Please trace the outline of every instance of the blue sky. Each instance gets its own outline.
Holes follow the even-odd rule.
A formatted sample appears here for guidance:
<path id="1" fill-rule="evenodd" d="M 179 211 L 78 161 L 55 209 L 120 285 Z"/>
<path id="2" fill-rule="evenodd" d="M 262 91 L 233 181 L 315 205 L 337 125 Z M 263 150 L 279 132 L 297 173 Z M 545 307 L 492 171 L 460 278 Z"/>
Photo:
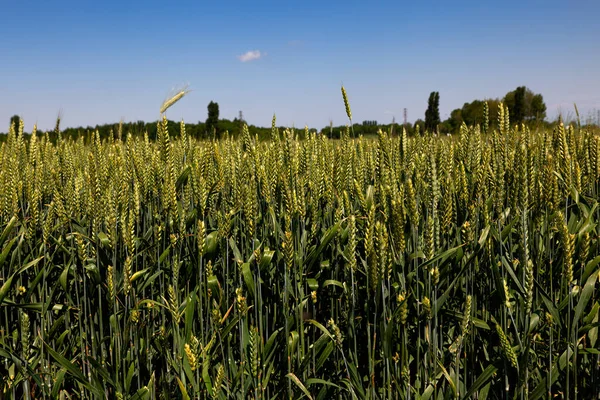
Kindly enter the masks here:
<path id="1" fill-rule="evenodd" d="M 225 2 L 83 1 L 42 2 L 4 0 L 0 28 L 0 123 L 6 124 L 14 113 L 24 117 L 28 131 L 36 121 L 40 129 L 51 129 L 60 109 L 65 126 L 94 125 L 98 123 L 158 119 L 160 105 L 173 89 L 188 85 L 192 92 L 166 112 L 170 119 L 194 122 L 206 120 L 206 105 L 212 100 L 219 103 L 221 117 L 233 119 L 241 109 L 247 122 L 268 127 L 275 112 L 280 125 L 322 127 L 347 122 L 339 87 L 343 83 L 348 91 L 355 122 L 401 120 L 403 108 L 407 107 L 409 122 L 423 117 L 430 91 L 440 91 L 440 114 L 444 120 L 452 109 L 476 98 L 499 97 L 522 84 L 544 95 L 550 119 L 560 111 L 572 114 L 574 101 L 584 116 L 600 109 L 600 2 L 596 0 L 565 1 L 507 0 L 502 2 L 470 1 L 380 1 Z M 241 56 L 248 53 L 261 56 L 243 63 Z"/>

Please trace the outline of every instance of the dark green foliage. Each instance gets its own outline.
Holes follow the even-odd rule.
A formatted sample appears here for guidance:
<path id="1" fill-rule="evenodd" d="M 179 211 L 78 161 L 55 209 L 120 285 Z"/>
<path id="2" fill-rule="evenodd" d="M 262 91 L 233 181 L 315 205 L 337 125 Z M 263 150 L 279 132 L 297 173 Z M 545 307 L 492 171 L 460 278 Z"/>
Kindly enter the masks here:
<path id="1" fill-rule="evenodd" d="M 546 105 L 541 94 L 536 94 L 531 98 L 530 107 L 530 117 L 535 121 L 543 121 L 546 117 Z"/>
<path id="2" fill-rule="evenodd" d="M 17 129 L 18 129 L 20 122 L 20 117 L 18 115 L 14 115 L 10 118 L 10 122 L 9 125 L 15 124 L 14 125 L 16 130 Z"/>
<path id="3" fill-rule="evenodd" d="M 546 117 L 546 107 L 541 94 L 536 94 L 523 85 L 513 91 L 509 92 L 504 96 L 503 101 L 505 105 L 509 110 L 511 121 L 518 122 L 542 122 Z"/>
<path id="4" fill-rule="evenodd" d="M 491 99 L 487 99 L 485 100 L 475 100 L 470 103 L 465 103 L 462 108 L 453 110 L 448 120 L 444 121 L 444 125 L 446 129 L 451 132 L 457 132 L 463 121 L 467 126 L 484 125 L 484 105 L 487 101 L 489 109 L 489 122 L 491 126 L 497 126 L 497 119 L 499 100 Z"/>
<path id="5" fill-rule="evenodd" d="M 525 97 L 526 89 L 524 86 L 520 86 L 515 90 L 514 99 L 514 104 L 511 112 L 509 108 L 511 120 L 517 123 L 521 123 L 524 121 L 525 113 Z"/>
<path id="6" fill-rule="evenodd" d="M 455 109 L 451 112 L 450 116 L 442 125 L 442 130 L 449 133 L 453 133 L 457 132 L 463 122 L 468 126 L 473 126 L 478 125 L 483 126 L 484 122 L 484 103 L 488 103 L 489 110 L 488 117 L 489 127 L 498 127 L 498 107 L 501 102 L 508 108 L 511 123 L 521 123 L 541 125 L 548 128 L 548 124 L 544 123 L 546 116 L 546 107 L 542 94 L 535 94 L 529 89 L 524 86 L 520 86 L 516 90 L 509 92 L 501 99 L 493 99 L 475 100 L 469 103 L 465 103 L 461 108 Z"/>
<path id="7" fill-rule="evenodd" d="M 427 109 L 425 113 L 425 127 L 427 131 L 434 132 L 437 130 L 440 123 L 439 100 L 439 92 L 431 92 L 428 101 L 428 105 Z"/>
<path id="8" fill-rule="evenodd" d="M 208 116 L 205 123 L 205 127 L 209 137 L 216 137 L 220 134 L 219 125 L 219 107 L 218 103 L 211 101 L 208 105 L 207 110 L 208 108 Z"/>

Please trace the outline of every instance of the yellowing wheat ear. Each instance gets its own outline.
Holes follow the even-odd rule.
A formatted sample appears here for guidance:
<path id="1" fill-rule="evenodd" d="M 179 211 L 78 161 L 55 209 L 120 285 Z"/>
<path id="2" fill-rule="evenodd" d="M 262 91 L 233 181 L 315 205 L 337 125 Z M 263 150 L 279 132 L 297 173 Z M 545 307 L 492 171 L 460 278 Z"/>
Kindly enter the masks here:
<path id="1" fill-rule="evenodd" d="M 350 123 L 350 127 L 352 131 L 352 134 L 353 138 L 355 137 L 353 124 L 352 121 L 352 115 L 350 106 L 347 93 L 345 88 L 342 84 L 341 89 L 342 95 L 345 107 L 346 113 L 349 119 Z"/>
<path id="2" fill-rule="evenodd" d="M 163 114 L 167 109 L 173 105 L 182 98 L 188 93 L 191 91 L 187 89 L 183 89 L 179 91 L 174 95 L 168 99 L 164 101 L 160 109 L 160 113 Z"/>
<path id="3" fill-rule="evenodd" d="M 352 120 L 352 115 L 350 107 L 348 98 L 347 93 L 343 85 L 342 84 L 341 90 L 345 107 L 346 112 L 348 117 L 351 122 Z"/>

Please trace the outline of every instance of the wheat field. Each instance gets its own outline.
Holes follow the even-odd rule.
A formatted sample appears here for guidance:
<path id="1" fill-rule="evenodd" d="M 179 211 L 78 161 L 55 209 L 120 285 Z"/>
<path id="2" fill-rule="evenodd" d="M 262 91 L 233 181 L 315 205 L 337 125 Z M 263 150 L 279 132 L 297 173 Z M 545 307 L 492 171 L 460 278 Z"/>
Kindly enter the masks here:
<path id="1" fill-rule="evenodd" d="M 425 131 L 412 137 L 380 131 L 377 138 L 355 137 L 351 129 L 338 141 L 308 132 L 302 141 L 293 129 L 278 131 L 273 120 L 272 140 L 260 142 L 245 128 L 240 138 L 201 141 L 186 135 L 183 121 L 178 132 L 168 132 L 166 118 L 159 120 L 157 141 L 119 131 L 104 141 L 92 132 L 75 140 L 61 138 L 60 131 L 24 136 L 24 125 L 12 126 L 0 153 L 0 398 L 9 399 L 472 399 L 600 399 L 599 307 L 600 254 L 598 198 L 600 187 L 600 138 L 579 125 L 558 123 L 553 130 L 534 131 L 511 124 L 508 113 L 500 107 L 500 126 L 462 126 L 459 136 L 446 141 Z"/>

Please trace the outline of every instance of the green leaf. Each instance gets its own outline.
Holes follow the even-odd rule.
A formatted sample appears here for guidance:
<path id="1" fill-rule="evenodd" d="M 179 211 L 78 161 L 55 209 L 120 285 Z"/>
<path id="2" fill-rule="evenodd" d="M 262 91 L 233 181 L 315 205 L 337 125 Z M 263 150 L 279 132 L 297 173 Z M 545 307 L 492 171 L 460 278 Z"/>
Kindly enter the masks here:
<path id="1" fill-rule="evenodd" d="M 306 262 L 307 268 L 310 268 L 318 259 L 322 254 L 324 250 L 335 237 L 338 233 L 341 226 L 341 221 L 340 221 L 329 228 L 323 236 L 318 246 L 311 251 L 309 253 L 306 258 Z"/>
<path id="2" fill-rule="evenodd" d="M 160 256 L 159 259 L 159 263 L 163 264 L 170 253 L 170 251 L 171 247 L 167 247 Z"/>
<path id="3" fill-rule="evenodd" d="M 15 242 L 17 241 L 18 237 L 15 237 L 9 242 L 7 244 L 4 248 L 0 254 L 0 267 L 2 267 Z"/>
<path id="4" fill-rule="evenodd" d="M 131 400 L 146 400 L 149 398 L 150 394 L 148 387 L 144 387 L 140 389 L 131 397 Z"/>
<path id="5" fill-rule="evenodd" d="M 210 275 L 207 279 L 207 283 L 209 288 L 211 289 L 213 297 L 218 299 L 220 297 L 221 293 L 221 286 L 219 282 L 217 277 L 214 275 Z"/>
<path id="6" fill-rule="evenodd" d="M 14 227 L 18 220 L 17 216 L 13 216 L 8 223 L 0 236 L 0 246 L 2 246 L 6 240 L 8 236 Z"/>
<path id="7" fill-rule="evenodd" d="M 210 233 L 206 236 L 206 238 L 204 252 L 205 255 L 209 255 L 215 253 L 218 243 L 218 231 L 214 231 Z"/>
<path id="8" fill-rule="evenodd" d="M 144 275 L 150 271 L 149 267 L 136 272 L 131 276 L 130 280 L 132 283 L 139 278 L 140 278 Z"/>
<path id="9" fill-rule="evenodd" d="M 2 306 L 14 307 L 33 311 L 40 312 L 45 312 L 44 309 L 45 303 L 38 302 L 34 303 L 16 303 L 9 299 L 4 299 Z M 54 304 L 51 309 L 53 311 L 61 311 L 67 307 L 62 304 Z"/>
<path id="10" fill-rule="evenodd" d="M 348 363 L 348 369 L 350 374 L 350 378 L 353 383 L 353 385 L 349 387 L 349 390 L 352 394 L 354 398 L 357 397 L 355 392 L 354 394 L 354 389 L 356 389 L 360 398 L 362 399 L 366 398 L 363 386 L 356 366 L 353 362 L 349 361 Z M 348 382 L 346 379 L 341 382 Z"/>
<path id="11" fill-rule="evenodd" d="M 537 287 L 538 291 L 541 295 L 541 297 L 548 311 L 553 317 L 553 321 L 558 327 L 562 326 L 560 315 L 558 309 L 553 302 L 546 293 L 539 283 L 534 279 L 535 286 Z"/>
<path id="12" fill-rule="evenodd" d="M 392 350 L 394 342 L 394 336 L 393 336 L 395 324 L 393 323 L 388 323 L 386 327 L 385 328 L 383 336 L 383 344 L 382 342 L 385 357 L 388 358 L 388 359 L 392 357 Z"/>
<path id="13" fill-rule="evenodd" d="M 461 248 L 465 245 L 461 245 L 447 250 L 424 263 L 420 265 L 420 268 L 423 268 L 435 263 L 439 261 L 440 265 L 437 267 L 441 268 L 450 258 L 455 256 L 459 249 L 463 249 Z"/>
<path id="14" fill-rule="evenodd" d="M 66 264 L 59 278 L 59 281 L 61 286 L 65 292 L 68 292 L 67 287 L 67 283 L 68 275 L 70 267 L 67 265 Z"/>
<path id="15" fill-rule="evenodd" d="M 421 393 L 420 400 L 429 400 L 433 394 L 434 392 L 434 388 L 430 383 L 422 394 Z"/>
<path id="16" fill-rule="evenodd" d="M 179 192 L 182 188 L 187 182 L 191 171 L 191 167 L 187 166 L 182 172 L 178 178 L 176 182 L 176 188 Z"/>
<path id="17" fill-rule="evenodd" d="M 457 397 L 457 391 L 456 384 L 440 361 L 438 359 L 437 363 L 441 369 L 442 372 L 444 376 L 448 382 L 452 390 L 454 397 Z"/>
<path id="18" fill-rule="evenodd" d="M 596 281 L 598 277 L 598 271 L 592 274 L 588 279 L 582 291 L 577 305 L 575 310 L 575 314 L 573 318 L 572 325 L 572 334 L 576 333 L 575 332 L 576 326 L 584 311 L 586 306 L 595 290 Z"/>
<path id="19" fill-rule="evenodd" d="M 265 376 L 264 377 L 262 381 L 262 385 L 263 387 L 267 387 L 269 383 L 270 379 L 271 376 L 275 368 L 274 364 L 272 363 L 271 363 L 266 370 Z"/>
<path id="20" fill-rule="evenodd" d="M 244 263 L 243 265 L 242 263 L 241 271 L 245 282 L 248 289 L 249 294 L 254 298 L 256 289 L 255 288 L 253 276 L 250 265 L 250 263 Z"/>
<path id="21" fill-rule="evenodd" d="M 2 303 L 10 290 L 15 274 L 11 274 L 13 275 L 9 276 L 0 289 L 0 305 L 2 305 Z"/>
<path id="22" fill-rule="evenodd" d="M 38 258 L 33 260 L 25 265 L 19 269 L 18 269 L 16 273 L 19 274 L 25 271 L 33 266 L 37 265 L 44 257 L 45 256 L 42 256 Z"/>
<path id="23" fill-rule="evenodd" d="M 37 264 L 44 257 L 40 257 L 32 261 L 21 268 L 11 275 L 4 283 L 0 289 L 0 305 L 1 305 L 11 288 L 14 277 L 19 274 L 23 272 L 29 268 Z"/>
<path id="24" fill-rule="evenodd" d="M 42 387 L 42 382 L 39 380 L 38 373 L 34 372 L 25 360 L 14 354 L 12 350 L 4 347 L 2 343 L 0 343 L 0 356 L 3 360 L 3 362 L 6 360 L 11 360 L 13 366 L 17 369 L 19 373 L 25 376 L 29 376 L 38 386 Z M 0 384 L 2 381 L 0 378 Z M 23 372 L 26 371 L 26 373 Z"/>
<path id="25" fill-rule="evenodd" d="M 264 271 L 270 264 L 272 260 L 275 253 L 276 252 L 269 249 L 265 249 L 262 253 L 262 257 L 260 261 L 259 267 L 261 271 Z"/>
<path id="26" fill-rule="evenodd" d="M 445 302 L 448 298 L 455 285 L 459 282 L 459 280 L 463 274 L 467 269 L 468 265 L 472 262 L 478 254 L 478 252 L 473 252 L 467 261 L 463 265 L 459 273 L 455 275 L 454 279 L 443 294 L 434 302 L 433 308 L 436 314 L 438 313 Z M 460 248 L 456 248 L 457 251 Z"/>
<path id="27" fill-rule="evenodd" d="M 595 302 L 593 306 L 591 311 L 588 314 L 588 315 L 583 318 L 583 322 L 586 324 L 590 324 L 593 320 L 594 318 L 597 314 L 600 308 L 600 304 L 597 302 Z"/>
<path id="28" fill-rule="evenodd" d="M 236 263 L 243 263 L 243 258 L 241 253 L 237 246 L 236 242 L 235 242 L 234 238 L 230 238 L 229 241 L 229 245 L 232 251 L 235 258 Z"/>
<path id="29" fill-rule="evenodd" d="M 206 389 L 209 394 L 209 395 L 213 395 L 212 382 L 209 369 L 210 369 L 210 357 L 209 355 L 205 355 L 203 360 L 202 369 L 202 378 L 205 384 Z"/>
<path id="30" fill-rule="evenodd" d="M 336 280 L 333 280 L 329 279 L 331 280 L 327 280 L 323 283 L 323 287 L 326 287 L 332 285 L 340 287 L 340 288 L 344 289 L 344 285 L 340 282 Z"/>
<path id="31" fill-rule="evenodd" d="M 61 368 L 54 379 L 54 381 L 52 387 L 52 391 L 50 397 L 54 399 L 60 398 L 59 397 L 59 392 L 62 386 L 62 382 L 64 381 L 67 370 L 63 368 Z"/>
<path id="32" fill-rule="evenodd" d="M 182 395 L 182 399 L 185 400 L 190 400 L 190 396 L 188 394 L 184 384 L 183 383 L 179 378 L 180 377 L 176 377 L 177 382 L 180 389 L 180 391 Z"/>
<path id="33" fill-rule="evenodd" d="M 297 344 L 300 338 L 300 336 L 297 331 L 292 331 L 291 333 L 290 331 L 290 336 L 288 339 L 288 351 L 290 352 L 289 356 L 293 358 L 297 350 Z"/>
<path id="34" fill-rule="evenodd" d="M 240 319 L 240 315 L 238 314 L 236 314 L 226 327 L 222 330 L 221 335 L 224 336 L 225 336 L 239 323 Z"/>
<path id="35" fill-rule="evenodd" d="M 587 280 L 587 279 L 590 275 L 594 269 L 594 268 L 600 264 L 600 256 L 598 256 L 586 263 L 585 269 L 582 275 L 582 282 Z"/>
<path id="36" fill-rule="evenodd" d="M 286 377 L 290 378 L 307 397 L 311 400 L 312 400 L 312 397 L 310 393 L 301 381 L 292 373 L 287 373 Z"/>
<path id="37" fill-rule="evenodd" d="M 539 324 L 540 320 L 539 314 L 533 313 L 531 315 L 529 327 L 528 334 L 533 334 L 533 333 Z"/>
<path id="38" fill-rule="evenodd" d="M 93 368 L 93 373 L 100 375 L 104 382 L 109 383 L 112 387 L 116 387 L 114 380 L 111 377 L 109 373 L 96 359 L 89 357 L 88 360 Z"/>
<path id="39" fill-rule="evenodd" d="M 487 240 L 490 230 L 490 225 L 487 225 L 481 232 L 478 242 L 479 247 L 482 248 Z"/>
<path id="40" fill-rule="evenodd" d="M 506 257 L 502 257 L 502 263 L 505 269 L 511 277 L 512 279 L 512 283 L 515 285 L 522 296 L 526 296 L 525 291 L 521 283 L 521 281 L 517 276 L 513 269 L 512 264 L 508 261 Z"/>
<path id="41" fill-rule="evenodd" d="M 590 341 L 590 345 L 595 347 L 598 337 L 598 331 L 600 323 L 599 322 L 599 315 L 597 311 L 597 309 L 595 315 L 593 318 L 591 322 L 591 323 L 597 325 L 588 330 L 588 336 Z"/>
<path id="42" fill-rule="evenodd" d="M 566 349 L 559 358 L 559 359 L 555 361 L 554 365 L 550 373 L 546 373 L 544 378 L 540 381 L 538 385 L 534 390 L 530 392 L 529 400 L 538 400 L 546 396 L 547 392 L 546 392 L 548 385 L 553 385 L 557 381 L 560 376 L 560 371 L 564 370 L 568 360 L 572 357 L 573 352 L 570 347 Z M 548 382 L 549 377 L 551 377 L 550 382 Z"/>
<path id="43" fill-rule="evenodd" d="M 78 368 L 70 361 L 60 354 L 54 350 L 44 342 L 43 343 L 44 347 L 46 350 L 55 361 L 59 363 L 61 367 L 65 369 L 75 378 L 88 390 L 94 394 L 99 397 L 104 397 L 104 393 L 100 390 L 90 384 L 85 377 L 79 368 Z"/>
<path id="44" fill-rule="evenodd" d="M 262 357 L 265 363 L 268 363 L 273 356 L 275 352 L 276 347 L 275 344 L 277 337 L 277 335 L 281 332 L 283 328 L 279 328 L 279 329 L 273 332 L 265 344 L 263 351 L 263 355 Z"/>
<path id="45" fill-rule="evenodd" d="M 328 359 L 330 355 L 333 351 L 335 349 L 335 345 L 334 341 L 330 340 L 326 342 L 326 344 L 319 356 L 319 357 L 316 362 L 315 369 L 315 371 L 319 371 L 323 366 Z M 326 335 L 321 336 L 325 339 L 328 339 Z"/>
<path id="46" fill-rule="evenodd" d="M 600 350 L 593 348 L 585 348 L 578 350 L 583 353 L 586 353 L 594 355 L 600 355 Z"/>
<path id="47" fill-rule="evenodd" d="M 135 370 L 135 366 L 133 362 L 131 362 L 126 376 L 125 383 L 125 391 L 128 392 L 130 391 L 131 382 L 133 378 Z"/>
<path id="48" fill-rule="evenodd" d="M 154 300 L 148 299 L 144 299 L 146 300 L 141 300 L 138 304 L 139 308 L 140 307 L 146 304 L 150 304 L 153 306 L 157 306 L 162 307 L 166 309 L 168 309 L 168 307 L 164 304 L 160 302 Z"/>
<path id="49" fill-rule="evenodd" d="M 100 241 L 100 242 L 104 248 L 110 248 L 111 246 L 110 240 L 107 235 L 103 232 L 99 232 L 98 234 L 98 238 Z"/>
<path id="50" fill-rule="evenodd" d="M 493 365 L 489 365 L 479 376 L 463 397 L 464 400 L 468 399 L 487 383 L 492 377 L 496 372 L 499 369 Z"/>
<path id="51" fill-rule="evenodd" d="M 194 313 L 195 313 L 197 298 L 195 291 L 190 294 L 189 299 L 186 303 L 185 308 L 185 341 L 189 340 L 191 336 L 192 328 L 194 321 Z"/>
<path id="52" fill-rule="evenodd" d="M 319 285 L 317 280 L 313 278 L 309 278 L 306 280 L 310 290 L 315 291 L 319 288 Z"/>
<path id="53" fill-rule="evenodd" d="M 332 340 L 335 341 L 335 339 L 331 333 L 329 332 L 327 328 L 315 320 L 311 319 L 304 321 L 313 325 L 319 329 Z"/>
<path id="54" fill-rule="evenodd" d="M 159 271 L 161 270 L 158 271 L 146 279 L 140 290 L 142 292 L 144 292 L 145 289 L 154 282 L 159 275 L 162 274 L 163 271 Z"/>
<path id="55" fill-rule="evenodd" d="M 317 378 L 310 378 L 306 380 L 306 386 L 311 386 L 316 384 L 320 384 L 334 387 L 340 389 L 341 389 L 340 386 L 337 385 L 333 383 L 332 382 Z"/>

